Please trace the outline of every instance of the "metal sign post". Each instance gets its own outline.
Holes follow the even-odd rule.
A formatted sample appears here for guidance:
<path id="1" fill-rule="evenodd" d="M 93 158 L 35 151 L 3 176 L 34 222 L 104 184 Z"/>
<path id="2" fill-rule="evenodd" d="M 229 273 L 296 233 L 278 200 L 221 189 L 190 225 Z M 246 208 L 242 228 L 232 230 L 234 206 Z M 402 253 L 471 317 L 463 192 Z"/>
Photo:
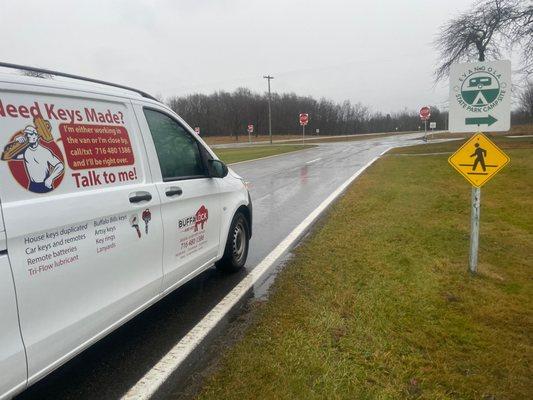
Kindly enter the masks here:
<path id="1" fill-rule="evenodd" d="M 305 143 L 305 127 L 308 123 L 309 119 L 309 115 L 306 113 L 300 113 L 299 116 L 299 120 L 300 124 L 302 127 L 302 143 Z"/>
<path id="2" fill-rule="evenodd" d="M 424 137 L 424 141 L 428 142 L 427 141 L 427 121 L 430 117 L 431 116 L 431 112 L 430 107 L 426 106 L 425 106 L 420 109 L 419 114 L 420 118 L 424 121 L 424 133 L 425 131 Z"/>
<path id="3" fill-rule="evenodd" d="M 479 237 L 480 206 L 481 188 L 473 186 L 471 192 L 471 223 L 470 244 L 469 265 L 469 269 L 471 273 L 475 274 L 477 271 L 478 259 Z"/>
<path id="4" fill-rule="evenodd" d="M 509 157 L 482 133 L 477 133 L 458 149 L 448 160 L 451 165 L 466 179 L 472 184 L 471 195 L 471 227 L 470 238 L 469 269 L 471 273 L 476 273 L 478 264 L 480 209 L 481 186 L 489 180 L 495 175 L 510 161 Z"/>
<path id="5" fill-rule="evenodd" d="M 436 123 L 435 121 L 431 121 L 429 127 L 430 127 L 430 131 L 431 131 L 430 137 L 433 138 L 434 130 L 436 127 Z"/>
<path id="6" fill-rule="evenodd" d="M 249 142 L 251 145 L 251 132 L 252 134 L 254 130 L 254 126 L 253 124 L 249 124 L 247 128 L 247 130 L 249 138 Z"/>
<path id="7" fill-rule="evenodd" d="M 510 61 L 481 61 L 469 63 L 453 64 L 450 69 L 450 85 L 449 132 L 471 132 L 475 129 L 487 128 L 491 131 L 508 131 L 510 127 L 510 111 L 511 65 Z M 464 144 L 448 159 L 451 165 L 472 184 L 471 195 L 471 221 L 469 267 L 470 273 L 476 273 L 478 265 L 479 233 L 481 187 L 509 162 L 509 157 L 491 141 L 481 133 L 477 133 Z"/>

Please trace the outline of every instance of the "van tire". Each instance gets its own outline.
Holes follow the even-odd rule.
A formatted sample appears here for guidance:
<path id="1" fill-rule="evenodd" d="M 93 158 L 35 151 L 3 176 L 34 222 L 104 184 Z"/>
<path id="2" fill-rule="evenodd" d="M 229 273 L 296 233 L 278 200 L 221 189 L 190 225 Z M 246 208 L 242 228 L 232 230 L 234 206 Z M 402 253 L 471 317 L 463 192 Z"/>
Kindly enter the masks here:
<path id="1" fill-rule="evenodd" d="M 245 265 L 249 248 L 250 231 L 248 221 L 242 212 L 237 212 L 233 218 L 228 235 L 228 236 L 223 257 L 215 264 L 217 269 L 226 272 L 237 272 Z"/>

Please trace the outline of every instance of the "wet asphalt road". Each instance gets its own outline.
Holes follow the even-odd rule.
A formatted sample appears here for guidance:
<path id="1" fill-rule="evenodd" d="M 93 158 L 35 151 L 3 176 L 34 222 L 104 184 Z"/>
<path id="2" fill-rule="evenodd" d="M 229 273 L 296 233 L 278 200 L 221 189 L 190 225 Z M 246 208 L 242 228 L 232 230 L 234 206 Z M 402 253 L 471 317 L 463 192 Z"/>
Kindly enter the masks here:
<path id="1" fill-rule="evenodd" d="M 132 386 L 221 299 L 245 276 L 246 271 L 232 275 L 224 275 L 212 268 L 186 284 L 98 343 L 20 395 L 16 399 L 118 399 Z M 420 133 L 392 137 L 337 143 L 325 143 L 315 148 L 291 154 L 234 165 L 232 169 L 249 181 L 254 213 L 253 234 L 246 270 L 252 269 L 312 211 L 327 197 L 357 170 L 389 147 L 419 144 Z"/>

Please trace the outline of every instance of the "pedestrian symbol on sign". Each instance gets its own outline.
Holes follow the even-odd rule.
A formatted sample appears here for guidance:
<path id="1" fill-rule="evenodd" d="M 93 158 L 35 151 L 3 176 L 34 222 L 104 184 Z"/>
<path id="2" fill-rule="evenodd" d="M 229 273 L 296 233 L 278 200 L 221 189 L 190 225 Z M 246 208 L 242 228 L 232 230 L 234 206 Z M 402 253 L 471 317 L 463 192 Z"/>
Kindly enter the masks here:
<path id="1" fill-rule="evenodd" d="M 474 187 L 480 187 L 505 166 L 509 161 L 509 157 L 484 135 L 480 133 L 478 133 L 464 144 L 460 149 L 449 158 L 450 164 L 470 182 Z"/>
<path id="2" fill-rule="evenodd" d="M 487 156 L 487 151 L 484 149 L 480 147 L 479 143 L 475 143 L 475 150 L 473 154 L 469 157 L 476 157 L 476 158 L 472 167 L 472 170 L 475 171 L 478 164 L 479 163 L 480 164 L 483 171 L 486 171 L 485 160 L 483 159 Z"/>

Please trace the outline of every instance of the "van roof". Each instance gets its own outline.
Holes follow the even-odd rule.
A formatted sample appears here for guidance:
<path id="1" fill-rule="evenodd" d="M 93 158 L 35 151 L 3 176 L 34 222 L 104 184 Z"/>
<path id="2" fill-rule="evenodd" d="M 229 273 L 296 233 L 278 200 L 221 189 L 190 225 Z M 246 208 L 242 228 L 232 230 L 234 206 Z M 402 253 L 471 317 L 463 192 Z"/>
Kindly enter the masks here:
<path id="1" fill-rule="evenodd" d="M 130 98 L 143 98 L 158 102 L 154 97 L 143 91 L 122 85 L 90 78 L 54 71 L 0 62 L 0 82 L 23 84 L 45 87 L 67 89 L 84 91 L 94 93 Z M 7 73 L 8 70 L 20 72 L 22 70 L 37 72 L 54 76 L 51 79 L 21 75 L 13 72 Z"/>

